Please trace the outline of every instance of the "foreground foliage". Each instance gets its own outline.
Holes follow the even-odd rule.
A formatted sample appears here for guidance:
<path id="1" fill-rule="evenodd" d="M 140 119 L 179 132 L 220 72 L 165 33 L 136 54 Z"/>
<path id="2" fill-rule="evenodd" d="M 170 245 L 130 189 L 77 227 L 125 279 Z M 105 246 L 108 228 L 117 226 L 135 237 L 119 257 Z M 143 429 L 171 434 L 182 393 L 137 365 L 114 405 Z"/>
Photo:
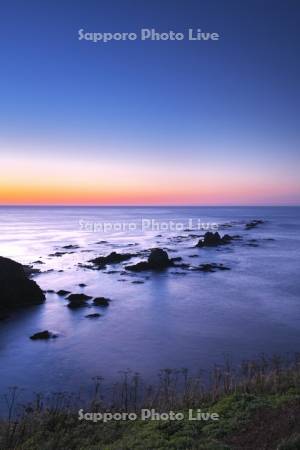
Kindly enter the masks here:
<path id="1" fill-rule="evenodd" d="M 153 449 L 261 450 L 265 449 L 284 450 L 293 450 L 300 449 L 300 366 L 298 358 L 288 364 L 275 357 L 269 360 L 263 357 L 259 361 L 245 362 L 238 373 L 227 364 L 223 367 L 215 367 L 211 377 L 211 385 L 204 387 L 201 376 L 189 377 L 186 370 L 174 371 L 166 369 L 160 373 L 159 382 L 154 386 L 144 386 L 138 375 L 124 372 L 122 382 L 115 386 L 113 397 L 110 404 L 104 402 L 101 390 L 102 378 L 95 378 L 95 390 L 92 402 L 85 406 L 85 411 L 139 411 L 140 407 L 164 411 L 180 411 L 185 413 L 185 419 L 181 421 L 112 421 L 107 423 L 82 421 L 78 421 L 78 409 L 82 407 L 82 401 L 79 397 L 65 394 L 54 394 L 49 398 L 38 396 L 33 404 L 20 408 L 17 404 L 17 390 L 13 388 L 6 397 L 8 408 L 8 417 L 0 425 L 1 436 L 0 448 L 4 450 L 112 450 Z M 220 421 L 188 421 L 187 409 L 200 407 L 204 411 L 219 413 Z"/>

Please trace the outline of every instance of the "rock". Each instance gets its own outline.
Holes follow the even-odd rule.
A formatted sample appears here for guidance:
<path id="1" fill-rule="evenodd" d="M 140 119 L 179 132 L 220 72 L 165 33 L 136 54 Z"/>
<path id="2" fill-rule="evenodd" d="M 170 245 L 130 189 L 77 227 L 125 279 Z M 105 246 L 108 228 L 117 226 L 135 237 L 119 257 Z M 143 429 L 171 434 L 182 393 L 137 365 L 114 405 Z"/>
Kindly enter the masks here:
<path id="1" fill-rule="evenodd" d="M 101 316 L 101 314 L 97 313 L 93 313 L 91 314 L 85 315 L 86 318 L 97 318 Z"/>
<path id="2" fill-rule="evenodd" d="M 66 298 L 70 301 L 86 301 L 91 299 L 92 297 L 83 293 L 78 293 L 80 294 L 71 294 Z"/>
<path id="3" fill-rule="evenodd" d="M 46 264 L 44 262 L 40 260 L 37 260 L 32 263 L 33 264 Z"/>
<path id="4" fill-rule="evenodd" d="M 51 257 L 61 257 L 66 254 L 70 254 L 75 252 L 65 252 L 57 251 L 57 252 L 49 254 L 48 256 Z"/>
<path id="5" fill-rule="evenodd" d="M 71 245 L 66 245 L 61 248 L 66 249 L 77 249 L 81 247 L 79 245 L 75 245 L 69 244 Z"/>
<path id="6" fill-rule="evenodd" d="M 48 293 L 54 293 L 56 292 L 52 289 L 49 289 L 44 292 Z"/>
<path id="7" fill-rule="evenodd" d="M 232 240 L 239 238 L 238 236 L 231 236 L 227 234 L 225 234 L 222 238 L 218 232 L 213 233 L 211 232 L 206 232 L 204 236 L 203 240 L 199 240 L 196 246 L 201 248 L 204 247 L 210 247 L 229 244 Z"/>
<path id="8" fill-rule="evenodd" d="M 201 264 L 200 266 L 192 268 L 193 271 L 212 272 L 214 272 L 217 270 L 230 270 L 230 268 L 222 264 L 214 263 L 207 263 L 205 264 Z"/>
<path id="9" fill-rule="evenodd" d="M 176 262 L 182 261 L 182 257 L 173 257 L 175 258 L 171 258 L 171 260 L 173 263 Z"/>
<path id="10" fill-rule="evenodd" d="M 84 283 L 82 283 L 78 284 L 79 287 L 83 287 L 81 288 L 88 286 Z"/>
<path id="11" fill-rule="evenodd" d="M 146 261 L 142 261 L 133 265 L 127 266 L 124 268 L 127 270 L 135 272 L 140 272 L 148 270 L 152 270 L 151 269 L 148 262 Z"/>
<path id="12" fill-rule="evenodd" d="M 166 251 L 159 248 L 155 248 L 153 249 L 152 249 L 150 254 L 148 258 L 148 264 L 154 269 L 159 269 L 168 267 L 172 264 Z"/>
<path id="13" fill-rule="evenodd" d="M 259 219 L 257 220 L 253 220 L 247 223 L 245 226 L 246 229 L 251 229 L 256 227 L 261 224 L 263 224 L 266 222 L 263 220 Z"/>
<path id="14" fill-rule="evenodd" d="M 25 274 L 27 277 L 31 277 L 33 275 L 42 273 L 41 272 L 41 270 L 37 268 L 35 268 L 31 265 L 23 265 L 23 267 Z"/>
<path id="15" fill-rule="evenodd" d="M 179 268 L 185 270 L 189 270 L 191 266 L 189 265 L 191 264 L 185 263 L 180 263 L 182 264 L 178 264 L 174 265 L 174 267 Z"/>
<path id="16" fill-rule="evenodd" d="M 35 333 L 31 337 L 30 335 L 30 339 L 35 340 L 45 340 L 58 337 L 57 334 L 55 334 L 47 330 L 43 330 L 45 331 Z"/>
<path id="17" fill-rule="evenodd" d="M 135 280 L 130 283 L 134 284 L 144 284 L 144 281 L 140 280 Z"/>
<path id="18" fill-rule="evenodd" d="M 147 261 L 142 261 L 134 265 L 124 267 L 128 270 L 136 272 L 140 272 L 146 270 L 162 270 L 166 268 L 174 266 L 173 261 L 169 259 L 168 253 L 166 251 L 159 248 L 152 249 Z"/>
<path id="19" fill-rule="evenodd" d="M 109 298 L 101 297 L 96 297 L 95 299 L 94 297 L 93 304 L 96 306 L 109 306 L 109 304 L 111 300 Z"/>
<path id="20" fill-rule="evenodd" d="M 56 295 L 63 296 L 67 296 L 65 295 L 70 294 L 70 291 L 64 290 L 62 289 L 56 292 L 58 294 Z"/>
<path id="21" fill-rule="evenodd" d="M 105 256 L 98 257 L 88 261 L 90 262 L 97 266 L 97 268 L 101 269 L 106 267 L 107 264 L 117 264 L 130 259 L 136 256 L 135 254 L 126 253 L 122 254 L 120 254 L 116 252 L 112 252 L 107 256 L 103 257 Z"/>
<path id="22" fill-rule="evenodd" d="M 70 308 L 75 308 L 84 307 L 88 306 L 87 301 L 88 299 L 89 301 L 92 297 L 82 293 L 80 294 L 70 294 L 67 298 L 68 301 L 69 299 L 69 302 L 67 306 Z"/>
<path id="23" fill-rule="evenodd" d="M 39 304 L 45 301 L 45 295 L 42 290 L 35 281 L 29 279 L 22 265 L 8 258 L 0 257 L 0 309 L 6 309 L 18 306 L 23 306 L 35 304 Z"/>

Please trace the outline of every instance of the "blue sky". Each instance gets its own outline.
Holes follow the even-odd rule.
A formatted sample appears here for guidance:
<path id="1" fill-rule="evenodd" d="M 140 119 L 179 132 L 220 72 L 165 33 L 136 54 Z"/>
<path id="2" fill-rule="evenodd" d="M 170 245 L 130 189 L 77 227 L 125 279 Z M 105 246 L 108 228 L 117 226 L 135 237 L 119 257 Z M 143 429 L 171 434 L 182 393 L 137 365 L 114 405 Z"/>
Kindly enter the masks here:
<path id="1" fill-rule="evenodd" d="M 300 4 L 297 0 L 277 1 L 264 0 L 148 1 L 65 1 L 2 1 L 1 10 L 1 72 L 0 136 L 1 154 L 17 159 L 28 158 L 34 162 L 52 157 L 62 164 L 69 157 L 101 166 L 102 161 L 119 164 L 132 162 L 135 171 L 124 171 L 124 180 L 149 164 L 153 173 L 156 165 L 163 169 L 167 178 L 173 166 L 180 175 L 180 166 L 192 173 L 197 165 L 202 165 L 210 175 L 215 167 L 219 181 L 232 183 L 232 176 L 253 173 L 260 175 L 252 180 L 256 187 L 265 174 L 274 188 L 288 183 L 289 189 L 283 196 L 264 196 L 265 202 L 299 203 L 299 185 L 297 181 L 297 165 L 299 161 L 299 82 L 300 78 L 299 37 Z M 77 39 L 80 28 L 97 32 L 138 32 L 142 28 L 154 28 L 158 31 L 172 30 L 186 33 L 188 28 L 200 28 L 204 31 L 220 33 L 221 39 L 216 42 L 132 41 L 95 44 Z M 247 197 L 246 203 L 253 201 Z"/>

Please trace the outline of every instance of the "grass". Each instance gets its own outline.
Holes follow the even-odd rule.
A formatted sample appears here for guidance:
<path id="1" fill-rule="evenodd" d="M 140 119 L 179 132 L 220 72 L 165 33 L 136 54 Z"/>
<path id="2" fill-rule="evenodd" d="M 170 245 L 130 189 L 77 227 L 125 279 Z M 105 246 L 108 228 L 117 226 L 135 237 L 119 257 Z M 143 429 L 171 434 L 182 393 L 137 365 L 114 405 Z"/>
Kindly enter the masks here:
<path id="1" fill-rule="evenodd" d="M 98 377 L 94 379 L 94 392 L 92 400 L 87 404 L 78 396 L 62 393 L 54 394 L 48 398 L 38 395 L 31 405 L 19 405 L 17 388 L 13 388 L 4 396 L 7 403 L 7 416 L 0 424 L 0 450 L 106 450 L 161 449 L 262 450 L 266 449 L 283 450 L 293 450 L 300 449 L 300 363 L 297 354 L 293 361 L 284 361 L 275 356 L 269 359 L 262 356 L 259 360 L 244 362 L 239 370 L 232 368 L 228 362 L 222 367 L 216 366 L 212 371 L 209 384 L 204 383 L 202 376 L 191 377 L 186 369 L 176 371 L 167 369 L 160 372 L 159 381 L 151 386 L 143 383 L 139 375 L 127 371 L 122 373 L 122 380 L 114 386 L 113 393 L 110 401 L 104 399 L 102 385 L 103 380 Z M 98 422 L 78 421 L 78 410 L 82 408 L 90 412 L 118 411 L 139 413 L 141 408 L 153 408 L 157 411 L 181 411 L 185 417 L 182 421 L 153 421 L 147 420 Z M 188 409 L 198 409 L 219 414 L 220 419 L 216 421 L 188 421 Z"/>

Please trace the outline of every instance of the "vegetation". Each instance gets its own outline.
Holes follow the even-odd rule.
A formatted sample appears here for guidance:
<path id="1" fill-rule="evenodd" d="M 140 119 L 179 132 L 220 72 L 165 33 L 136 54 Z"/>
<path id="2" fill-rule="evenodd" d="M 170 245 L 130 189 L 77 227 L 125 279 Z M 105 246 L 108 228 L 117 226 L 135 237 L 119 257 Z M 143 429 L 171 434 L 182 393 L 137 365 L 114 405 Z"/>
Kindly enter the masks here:
<path id="1" fill-rule="evenodd" d="M 13 387 L 5 397 L 8 412 L 7 418 L 0 423 L 0 448 L 20 450 L 108 450 L 156 449 L 259 450 L 269 449 L 284 450 L 300 450 L 300 360 L 297 355 L 292 361 L 284 362 L 278 356 L 267 360 L 263 355 L 259 360 L 244 362 L 237 371 L 228 362 L 222 367 L 215 367 L 210 375 L 209 383 L 202 375 L 190 376 L 187 370 L 163 370 L 159 375 L 159 382 L 152 386 L 144 384 L 139 375 L 127 371 L 123 373 L 121 382 L 114 386 L 110 401 L 103 399 L 103 380 L 98 377 L 94 379 L 94 390 L 92 402 L 84 403 L 80 396 L 61 393 L 53 394 L 49 399 L 37 394 L 33 403 L 25 406 L 18 405 L 18 389 Z M 147 420 L 95 422 L 78 419 L 78 411 L 81 407 L 86 412 L 134 412 L 138 414 L 141 408 L 154 409 L 161 412 L 178 411 L 184 413 L 184 419 L 179 421 L 174 420 L 158 421 Z M 219 414 L 219 421 L 188 421 L 188 409 L 198 409 Z"/>

